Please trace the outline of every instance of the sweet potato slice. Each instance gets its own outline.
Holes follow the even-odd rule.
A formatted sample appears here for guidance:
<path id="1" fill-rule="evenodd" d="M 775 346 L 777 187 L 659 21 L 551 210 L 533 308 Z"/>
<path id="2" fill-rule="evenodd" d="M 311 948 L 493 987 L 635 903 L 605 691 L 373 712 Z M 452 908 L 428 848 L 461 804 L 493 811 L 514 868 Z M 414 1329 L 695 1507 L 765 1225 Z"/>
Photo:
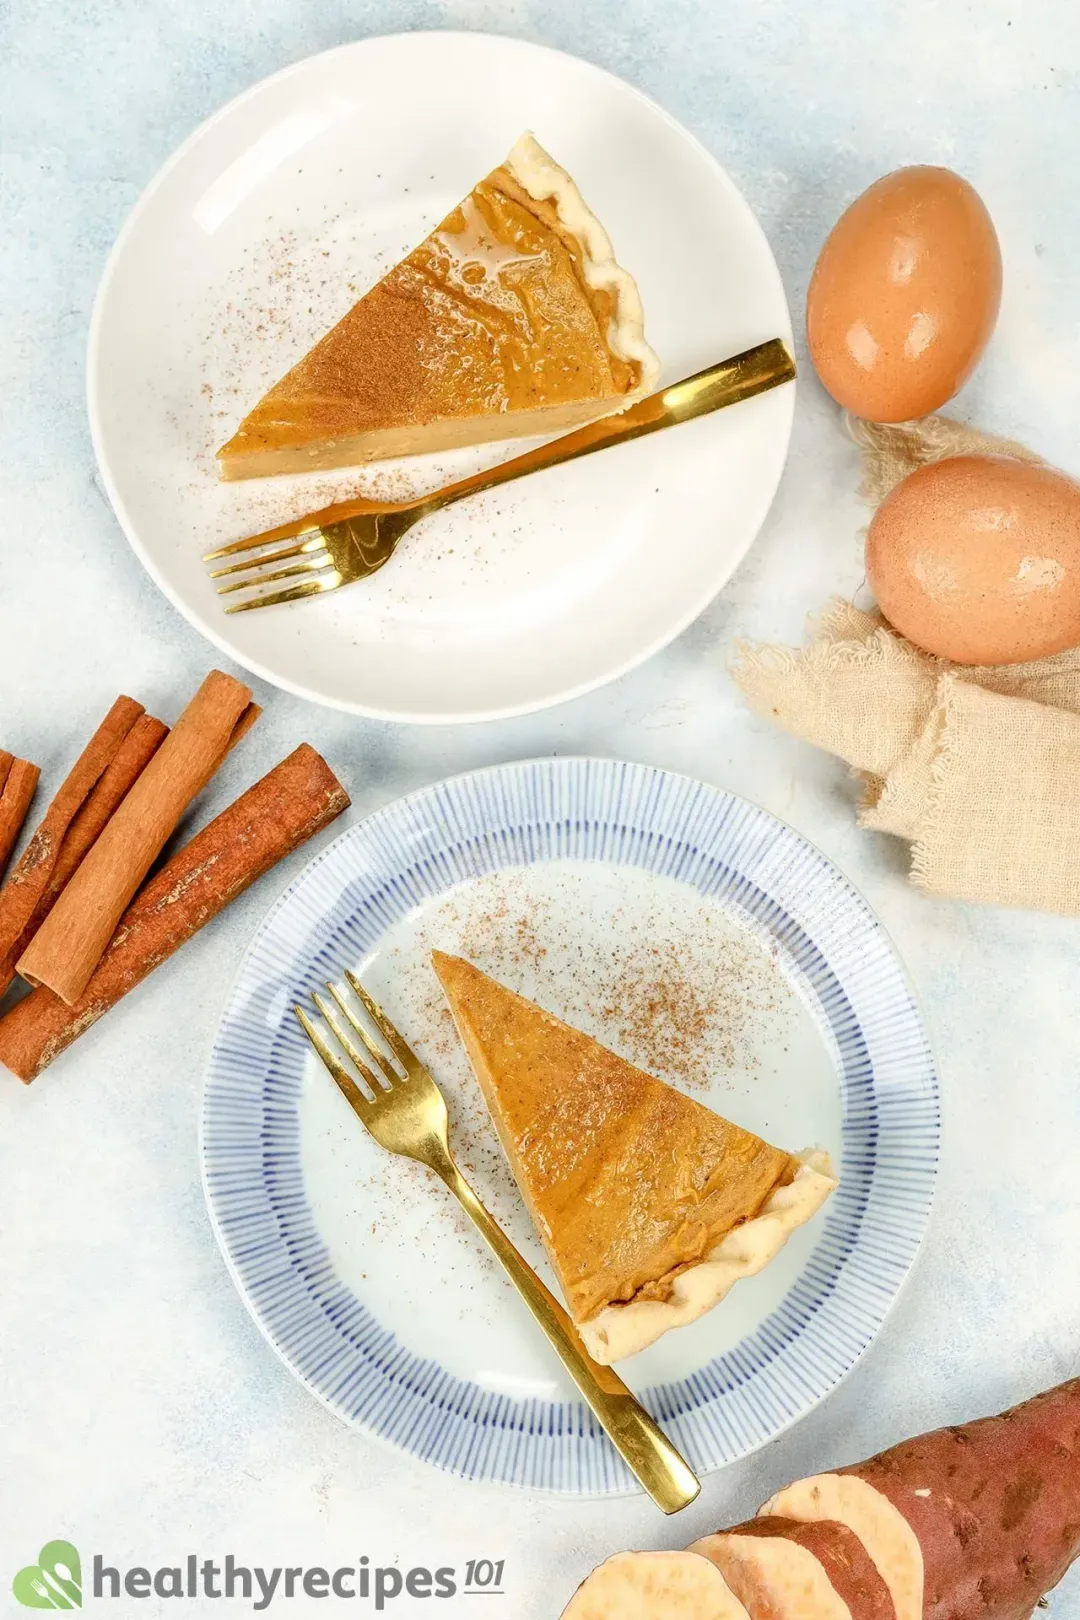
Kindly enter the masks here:
<path id="1" fill-rule="evenodd" d="M 834 1522 L 801 1523 L 777 1517 L 760 1517 L 755 1520 L 696 1542 L 691 1548 L 714 1560 L 753 1620 L 895 1620 L 895 1610 L 888 1588 L 858 1537 L 844 1525 Z"/>
<path id="2" fill-rule="evenodd" d="M 563 1613 L 562 1620 L 751 1620 L 743 1606 L 731 1591 L 716 1565 L 693 1552 L 630 1552 L 614 1556 L 601 1565 L 580 1586 Z"/>
<path id="3" fill-rule="evenodd" d="M 780 1516 L 806 1523 L 829 1521 L 846 1525 L 861 1543 L 880 1574 L 892 1600 L 897 1620 L 922 1620 L 923 1560 L 917 1536 L 904 1516 L 877 1489 L 854 1474 L 817 1475 L 785 1488 L 762 1507 L 762 1516 Z"/>
<path id="4" fill-rule="evenodd" d="M 1071 1380 L 997 1416 L 933 1432 L 903 1443 L 855 1467 L 800 1482 L 775 1496 L 761 1512 L 804 1520 L 835 1519 L 851 1528 L 863 1543 L 893 1595 L 898 1620 L 1027 1620 L 1041 1596 L 1056 1585 L 1080 1551 L 1080 1379 Z"/>

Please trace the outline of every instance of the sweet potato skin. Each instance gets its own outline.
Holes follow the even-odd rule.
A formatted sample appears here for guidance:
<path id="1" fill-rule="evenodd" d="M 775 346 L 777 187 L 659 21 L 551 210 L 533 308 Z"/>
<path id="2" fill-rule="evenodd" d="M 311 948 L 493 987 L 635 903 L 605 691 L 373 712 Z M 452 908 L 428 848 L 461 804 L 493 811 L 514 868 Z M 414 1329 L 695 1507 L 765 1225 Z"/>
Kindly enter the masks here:
<path id="1" fill-rule="evenodd" d="M 736 1527 L 727 1534 L 740 1536 L 775 1537 L 790 1541 L 804 1548 L 817 1559 L 838 1596 L 847 1605 L 853 1620 L 896 1620 L 894 1605 L 886 1585 L 859 1538 L 846 1526 L 834 1521 L 801 1522 L 774 1516 L 762 1516 Z"/>
<path id="2" fill-rule="evenodd" d="M 887 1497 L 912 1527 L 922 1549 L 924 1572 L 923 1620 L 1028 1620 L 1041 1596 L 1057 1584 L 1080 1551 L 1080 1377 L 1067 1382 L 997 1416 L 935 1431 L 905 1442 L 861 1464 L 836 1471 L 857 1476 Z"/>

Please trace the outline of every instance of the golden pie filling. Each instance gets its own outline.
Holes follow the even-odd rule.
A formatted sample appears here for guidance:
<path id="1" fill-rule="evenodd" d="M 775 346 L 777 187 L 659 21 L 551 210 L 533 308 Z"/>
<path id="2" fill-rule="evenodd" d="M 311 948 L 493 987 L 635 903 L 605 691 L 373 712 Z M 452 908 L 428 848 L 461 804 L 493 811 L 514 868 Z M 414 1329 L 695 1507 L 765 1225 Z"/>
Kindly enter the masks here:
<path id="1" fill-rule="evenodd" d="M 628 404 L 652 386 L 659 367 L 645 341 L 637 286 L 613 258 L 610 242 L 569 178 L 530 137 L 523 137 L 505 163 L 488 176 L 417 248 L 391 270 L 258 404 L 217 454 L 223 478 L 324 468 L 538 432 L 563 431 Z"/>
<path id="2" fill-rule="evenodd" d="M 457 958 L 435 953 L 433 960 L 508 1158 L 587 1347 L 598 1361 L 618 1360 L 717 1304 L 735 1281 L 767 1265 L 794 1228 L 810 1218 L 836 1184 L 825 1154 L 794 1155 L 773 1146 L 653 1077 Z"/>

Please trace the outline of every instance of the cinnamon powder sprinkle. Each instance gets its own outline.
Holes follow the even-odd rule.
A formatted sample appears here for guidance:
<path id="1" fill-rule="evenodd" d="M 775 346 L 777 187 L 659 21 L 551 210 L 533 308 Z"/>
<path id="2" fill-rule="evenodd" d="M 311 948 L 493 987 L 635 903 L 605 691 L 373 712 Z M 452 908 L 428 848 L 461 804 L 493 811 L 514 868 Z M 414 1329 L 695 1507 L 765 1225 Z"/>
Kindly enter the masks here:
<path id="1" fill-rule="evenodd" d="M 760 974 L 751 974 L 745 952 L 733 950 L 724 941 L 709 959 L 699 950 L 688 961 L 670 945 L 639 945 L 613 962 L 610 982 L 602 999 L 591 1011 L 607 1027 L 606 1041 L 636 1065 L 693 1090 L 706 1090 L 722 1077 L 716 1071 L 755 1070 L 760 1066 L 748 1039 L 751 1018 L 777 1010 L 776 996 L 763 990 Z"/>

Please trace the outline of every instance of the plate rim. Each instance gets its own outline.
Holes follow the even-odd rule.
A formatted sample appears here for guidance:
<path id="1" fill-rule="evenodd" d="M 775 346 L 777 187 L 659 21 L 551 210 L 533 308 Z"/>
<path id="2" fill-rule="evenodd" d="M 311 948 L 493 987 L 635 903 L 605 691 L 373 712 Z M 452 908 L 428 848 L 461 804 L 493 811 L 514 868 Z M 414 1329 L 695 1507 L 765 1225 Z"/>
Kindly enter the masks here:
<path id="1" fill-rule="evenodd" d="M 687 611 L 640 650 L 604 673 L 542 698 L 502 706 L 451 713 L 387 709 L 328 694 L 273 672 L 264 662 L 239 650 L 224 631 L 183 599 L 164 578 L 131 517 L 108 459 L 100 396 L 102 366 L 101 343 L 106 311 L 118 267 L 148 207 L 168 178 L 217 124 L 270 86 L 309 69 L 316 62 L 385 42 L 439 38 L 471 43 L 480 40 L 540 53 L 584 66 L 626 90 L 699 151 L 759 239 L 785 314 L 785 329 L 778 334 L 794 353 L 791 309 L 773 249 L 753 208 L 726 168 L 697 135 L 638 86 L 582 56 L 514 35 L 458 29 L 420 29 L 368 35 L 310 54 L 257 80 L 203 119 L 157 169 L 127 213 L 105 261 L 95 295 L 88 331 L 86 357 L 86 404 L 95 463 L 116 520 L 129 545 L 156 586 L 184 619 L 224 654 L 269 685 L 324 707 L 370 719 L 422 726 L 478 724 L 537 713 L 602 689 L 650 660 L 684 633 L 724 590 L 756 542 L 772 508 L 790 453 L 798 379 L 794 378 L 779 391 L 789 401 L 776 477 L 763 493 L 746 543 L 719 583 L 711 584 Z"/>
<path id="2" fill-rule="evenodd" d="M 808 836 L 756 800 L 698 776 L 637 760 L 588 754 L 526 756 L 457 772 L 421 785 L 376 807 L 337 835 L 300 870 L 261 916 L 225 992 L 200 1087 L 197 1135 L 200 1176 L 207 1216 L 229 1275 L 247 1311 L 281 1366 L 346 1427 L 419 1465 L 433 1466 L 462 1483 L 513 1489 L 543 1496 L 595 1501 L 635 1497 L 641 1493 L 633 1481 L 590 1487 L 468 1473 L 439 1459 L 420 1456 L 361 1417 L 346 1415 L 308 1376 L 272 1337 L 235 1265 L 211 1195 L 206 1144 L 208 1101 L 220 1031 L 254 950 L 280 912 L 311 873 L 378 816 L 388 812 L 403 812 L 424 796 L 459 784 L 523 768 L 543 769 L 629 766 L 633 770 L 697 787 L 754 810 L 815 855 L 841 881 L 850 898 L 862 907 L 884 940 L 899 981 L 910 998 L 924 1046 L 927 1076 L 935 1113 L 935 1140 L 925 1154 L 929 1163 L 929 1189 L 920 1213 L 921 1223 L 906 1266 L 871 1334 L 831 1385 L 731 1459 L 697 1469 L 703 1479 L 756 1454 L 810 1416 L 844 1384 L 878 1340 L 910 1282 L 923 1253 L 939 1198 L 943 1126 L 941 1080 L 927 1018 L 903 957 L 889 929 L 845 869 Z"/>

